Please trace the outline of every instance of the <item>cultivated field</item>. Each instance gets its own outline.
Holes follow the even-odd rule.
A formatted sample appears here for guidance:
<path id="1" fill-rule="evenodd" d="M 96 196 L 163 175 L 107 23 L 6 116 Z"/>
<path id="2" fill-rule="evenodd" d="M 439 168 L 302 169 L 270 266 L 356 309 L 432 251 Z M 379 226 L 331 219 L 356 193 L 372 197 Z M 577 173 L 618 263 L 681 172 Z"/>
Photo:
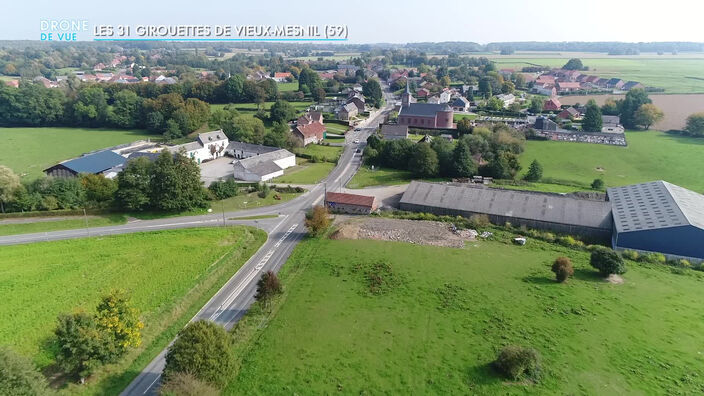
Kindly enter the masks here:
<path id="1" fill-rule="evenodd" d="M 660 108 L 664 113 L 664 118 L 651 128 L 665 131 L 672 129 L 683 129 L 686 124 L 686 120 L 688 116 L 694 113 L 704 111 L 704 94 L 682 94 L 662 95 L 650 94 L 649 97 L 653 102 L 653 104 Z M 560 97 L 559 100 L 562 104 L 570 105 L 578 103 L 584 104 L 590 99 L 594 99 L 597 103 L 601 105 L 605 102 L 607 98 L 619 99 L 624 97 L 624 95 L 587 95 L 585 96 L 570 96 Z"/>
<path id="2" fill-rule="evenodd" d="M 630 56 L 614 57 L 604 54 L 600 57 L 592 57 L 586 58 L 583 53 L 573 53 L 566 52 L 557 54 L 547 54 L 543 56 L 515 55 L 506 56 L 498 55 L 491 55 L 486 57 L 496 62 L 497 68 L 515 68 L 519 70 L 523 67 L 536 66 L 561 67 L 571 58 L 582 58 L 584 66 L 589 67 L 589 71 L 584 73 L 597 75 L 606 78 L 617 77 L 626 80 L 635 80 L 649 86 L 665 89 L 665 93 L 704 93 L 704 57 L 699 54 L 682 54 L 675 56 L 660 56 L 653 54 L 648 54 L 637 56 Z"/>
<path id="3" fill-rule="evenodd" d="M 59 128 L 47 127 L 45 128 L 0 128 L 0 138 L 3 142 L 0 146 L 0 165 L 6 165 L 27 179 L 32 179 L 41 175 L 43 170 L 59 162 L 82 154 L 91 151 L 143 139 L 151 139 L 161 137 L 144 131 L 71 128 Z"/>
<path id="4" fill-rule="evenodd" d="M 630 263 L 624 284 L 616 285 L 603 281 L 588 264 L 588 253 L 532 240 L 522 247 L 509 244 L 509 234 L 496 233 L 501 241 L 472 242 L 462 249 L 365 240 L 308 240 L 299 245 L 281 273 L 285 292 L 270 315 L 261 313 L 234 335 L 237 341 L 249 335 L 251 340 L 236 348 L 242 362 L 237 376 L 225 390 L 225 395 L 262 394 L 625 394 L 700 393 L 704 380 L 696 371 L 704 362 L 698 347 L 704 327 L 701 317 L 700 296 L 704 281 L 701 273 L 688 270 L 682 275 L 672 273 L 669 267 Z M 511 343 L 536 348 L 542 356 L 542 379 L 537 383 L 508 381 L 496 374 L 490 366 L 500 348 Z M 549 266 L 557 256 L 570 256 L 575 266 L 575 276 L 565 284 L 556 283 Z M 370 279 L 381 279 L 380 288 L 370 283 Z"/>
<path id="5" fill-rule="evenodd" d="M 665 180 L 699 192 L 704 192 L 704 139 L 689 138 L 652 131 L 626 132 L 628 147 L 622 147 L 594 144 L 548 141 L 527 141 L 524 152 L 519 159 L 525 173 L 533 159 L 538 159 L 544 169 L 543 179 L 556 179 L 588 187 L 595 178 L 602 177 L 608 187 L 658 180 Z"/>
<path id="6" fill-rule="evenodd" d="M 52 364 L 55 346 L 52 341 L 52 333 L 58 314 L 78 309 L 93 310 L 101 296 L 116 287 L 130 292 L 134 305 L 140 310 L 144 325 L 142 346 L 128 355 L 124 361 L 106 369 L 108 373 L 92 380 L 90 388 L 81 390 L 95 394 L 118 393 L 137 372 L 171 340 L 176 333 L 229 277 L 253 254 L 266 239 L 264 232 L 248 227 L 230 227 L 164 231 L 11 246 L 0 248 L 0 298 L 4 302 L 0 306 L 0 345 L 8 345 L 22 354 L 33 358 L 41 368 Z"/>

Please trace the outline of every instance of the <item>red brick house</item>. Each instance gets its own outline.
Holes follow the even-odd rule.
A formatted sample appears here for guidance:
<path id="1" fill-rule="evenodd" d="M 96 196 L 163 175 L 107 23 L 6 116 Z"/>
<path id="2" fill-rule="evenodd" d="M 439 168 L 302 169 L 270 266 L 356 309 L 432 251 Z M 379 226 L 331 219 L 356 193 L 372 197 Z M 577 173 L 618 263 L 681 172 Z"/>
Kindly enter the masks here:
<path id="1" fill-rule="evenodd" d="M 314 122 L 319 122 L 320 124 L 324 124 L 323 116 L 321 112 L 309 112 L 297 118 L 297 125 L 306 125 L 310 124 Z"/>
<path id="2" fill-rule="evenodd" d="M 558 93 L 567 93 L 571 92 L 578 91 L 581 87 L 579 82 L 567 82 L 559 81 L 556 86 Z"/>
<path id="3" fill-rule="evenodd" d="M 325 199 L 325 205 L 330 211 L 339 213 L 360 214 L 369 214 L 377 208 L 376 200 L 374 196 L 367 196 L 354 194 L 327 192 Z"/>
<path id="4" fill-rule="evenodd" d="M 428 89 L 425 88 L 421 88 L 416 91 L 416 96 L 420 98 L 424 98 L 429 96 L 430 92 Z"/>
<path id="5" fill-rule="evenodd" d="M 297 125 L 293 130 L 293 135 L 301 142 L 303 146 L 313 143 L 317 143 L 323 140 L 325 136 L 326 127 L 320 122 L 315 121 L 311 123 L 303 125 Z"/>
<path id="6" fill-rule="evenodd" d="M 544 104 L 544 110 L 547 111 L 557 111 L 561 109 L 561 103 L 556 99 L 558 98 L 551 98 L 547 100 L 546 100 Z"/>

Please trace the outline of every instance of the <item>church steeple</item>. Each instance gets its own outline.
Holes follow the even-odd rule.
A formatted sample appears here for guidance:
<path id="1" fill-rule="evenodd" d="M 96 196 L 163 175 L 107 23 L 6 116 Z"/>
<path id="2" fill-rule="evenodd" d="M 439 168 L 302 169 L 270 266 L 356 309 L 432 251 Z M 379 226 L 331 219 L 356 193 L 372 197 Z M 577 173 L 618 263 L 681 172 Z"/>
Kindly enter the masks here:
<path id="1" fill-rule="evenodd" d="M 401 103 L 402 107 L 408 107 L 411 103 L 415 102 L 415 100 L 411 94 L 410 91 L 410 82 L 407 78 L 406 83 L 406 87 L 405 91 L 402 95 L 401 99 Z"/>

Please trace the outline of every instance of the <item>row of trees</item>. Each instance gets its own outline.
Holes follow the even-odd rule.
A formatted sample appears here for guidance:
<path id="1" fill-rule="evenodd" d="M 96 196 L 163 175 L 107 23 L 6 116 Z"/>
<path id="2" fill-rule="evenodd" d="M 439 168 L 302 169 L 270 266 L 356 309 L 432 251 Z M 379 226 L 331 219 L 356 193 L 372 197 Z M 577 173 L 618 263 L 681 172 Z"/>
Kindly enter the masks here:
<path id="1" fill-rule="evenodd" d="M 211 195 L 202 185 L 200 178 L 200 169 L 195 162 L 179 153 L 173 154 L 165 151 L 153 162 L 144 157 L 131 160 L 115 180 L 107 179 L 102 175 L 83 174 L 75 178 L 59 178 L 43 177 L 27 183 L 21 183 L 19 178 L 11 169 L 0 165 L 0 205 L 2 211 L 19 212 L 44 210 L 117 207 L 125 210 L 134 211 L 150 210 L 171 212 L 189 210 L 205 207 Z"/>
<path id="2" fill-rule="evenodd" d="M 443 138 L 436 137 L 429 143 L 415 143 L 407 139 L 385 141 L 374 135 L 369 138 L 364 153 L 366 164 L 384 166 L 397 169 L 409 170 L 419 177 L 470 177 L 476 174 L 504 179 L 513 179 L 521 168 L 517 156 L 522 152 L 525 138 L 520 132 L 502 125 L 496 125 L 493 130 L 483 127 L 473 128 L 471 132 L 458 138 L 455 144 Z"/>

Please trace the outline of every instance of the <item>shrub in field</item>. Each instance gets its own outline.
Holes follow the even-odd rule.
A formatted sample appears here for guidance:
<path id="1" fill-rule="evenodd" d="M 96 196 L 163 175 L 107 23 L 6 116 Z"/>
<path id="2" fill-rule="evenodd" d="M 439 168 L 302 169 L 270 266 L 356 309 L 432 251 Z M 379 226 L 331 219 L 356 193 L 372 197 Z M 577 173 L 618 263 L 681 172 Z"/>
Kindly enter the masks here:
<path id="1" fill-rule="evenodd" d="M 663 254 L 657 253 L 651 253 L 646 256 L 644 256 L 645 260 L 651 263 L 660 264 L 665 264 L 667 260 L 666 258 Z"/>
<path id="2" fill-rule="evenodd" d="M 622 252 L 622 257 L 623 257 L 630 260 L 636 261 L 638 260 L 640 256 L 638 252 L 636 251 L 630 250 L 626 250 Z"/>
<path id="3" fill-rule="evenodd" d="M 220 388 L 224 386 L 234 373 L 235 365 L 235 357 L 233 353 L 233 342 L 230 334 L 222 327 L 210 321 L 197 321 L 189 324 L 179 332 L 179 336 L 169 348 L 166 358 L 166 364 L 163 374 L 166 381 L 170 381 L 173 376 L 180 373 L 189 373 L 198 379 Z"/>
<path id="4" fill-rule="evenodd" d="M 255 295 L 255 299 L 267 305 L 273 296 L 282 293 L 282 287 L 280 282 L 276 274 L 272 271 L 266 271 L 261 277 L 257 284 L 257 290 Z"/>
<path id="5" fill-rule="evenodd" d="M 35 396 L 49 395 L 46 382 L 44 376 L 39 373 L 29 359 L 23 357 L 8 348 L 2 347 L 0 350 L 0 394 L 4 395 L 31 396 Z"/>
<path id="6" fill-rule="evenodd" d="M 211 385 L 205 382 L 200 380 L 191 374 L 187 373 L 176 373 L 169 377 L 169 379 L 161 385 L 159 392 L 160 396 L 215 396 L 219 395 L 219 391 Z"/>
<path id="7" fill-rule="evenodd" d="M 602 275 L 607 276 L 613 274 L 622 274 L 626 272 L 626 268 L 622 258 L 618 253 L 611 249 L 601 247 L 591 252 L 590 262 L 591 266 L 597 269 Z"/>
<path id="8" fill-rule="evenodd" d="M 259 186 L 258 193 L 259 194 L 257 194 L 259 198 L 266 198 L 270 192 L 270 188 L 267 184 L 263 183 L 262 182 Z"/>
<path id="9" fill-rule="evenodd" d="M 308 229 L 309 233 L 314 236 L 320 235 L 325 232 L 331 223 L 331 219 L 328 215 L 328 210 L 323 206 L 320 205 L 313 207 L 310 211 L 306 213 L 305 225 Z"/>
<path id="10" fill-rule="evenodd" d="M 374 295 L 380 295 L 388 292 L 397 286 L 400 282 L 399 276 L 395 273 L 390 263 L 383 261 L 379 261 L 371 263 L 360 263 L 353 267 L 352 272 L 362 274 L 365 285 L 368 292 Z"/>
<path id="11" fill-rule="evenodd" d="M 574 270 L 571 262 L 569 258 L 565 257 L 558 257 L 554 262 L 551 269 L 555 274 L 557 281 L 561 283 L 566 281 L 568 278 L 574 274 Z"/>
<path id="12" fill-rule="evenodd" d="M 232 197 L 238 194 L 239 187 L 234 179 L 230 179 L 223 181 L 214 181 L 208 188 L 213 194 L 217 199 L 224 199 Z"/>
<path id="13" fill-rule="evenodd" d="M 484 214 L 475 214 L 470 217 L 470 223 L 473 227 L 478 228 L 482 228 L 487 227 L 490 225 L 490 221 L 488 215 Z"/>
<path id="14" fill-rule="evenodd" d="M 540 378 L 540 358 L 539 354 L 535 349 L 512 345 L 503 348 L 500 352 L 497 358 L 492 365 L 500 372 L 507 377 L 514 380 L 528 379 L 536 381 Z"/>

